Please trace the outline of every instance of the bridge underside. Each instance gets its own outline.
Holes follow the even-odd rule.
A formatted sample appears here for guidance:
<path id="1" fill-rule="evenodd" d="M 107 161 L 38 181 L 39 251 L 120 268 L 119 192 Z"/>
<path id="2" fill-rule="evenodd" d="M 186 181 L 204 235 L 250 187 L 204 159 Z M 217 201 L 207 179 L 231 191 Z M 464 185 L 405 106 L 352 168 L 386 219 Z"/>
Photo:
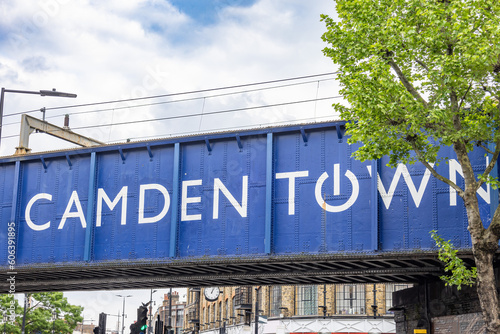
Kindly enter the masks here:
<path id="1" fill-rule="evenodd" d="M 162 263 L 128 262 L 80 265 L 76 266 L 58 265 L 17 269 L 14 275 L 8 273 L 0 274 L 1 290 L 9 291 L 9 276 L 15 276 L 15 292 L 100 290 L 113 289 L 125 289 L 173 287 L 234 286 L 257 285 L 333 284 L 340 283 L 412 282 L 417 282 L 425 280 L 433 280 L 444 273 L 442 264 L 435 253 L 418 252 L 420 253 L 396 253 L 376 255 L 353 254 L 349 255 L 332 255 L 272 257 L 246 259 L 238 258 L 182 260 Z M 472 254 L 466 253 L 461 256 L 468 265 L 473 265 Z"/>

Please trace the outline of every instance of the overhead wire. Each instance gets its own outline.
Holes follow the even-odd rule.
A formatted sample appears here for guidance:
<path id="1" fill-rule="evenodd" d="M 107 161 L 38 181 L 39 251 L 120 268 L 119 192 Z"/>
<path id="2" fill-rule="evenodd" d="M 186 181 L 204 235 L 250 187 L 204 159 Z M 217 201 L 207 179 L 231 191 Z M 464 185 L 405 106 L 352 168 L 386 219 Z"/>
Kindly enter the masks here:
<path id="1" fill-rule="evenodd" d="M 204 93 L 232 89 L 254 86 L 259 86 L 290 81 L 294 81 L 312 78 L 316 78 L 336 74 L 337 72 L 326 73 L 275 80 L 229 86 L 207 89 L 174 93 L 127 99 L 106 101 L 91 103 L 72 105 L 44 108 L 45 111 L 52 110 L 103 105 L 113 103 L 127 102 L 160 98 Z M 79 115 L 100 112 L 159 105 L 163 104 L 184 102 L 210 98 L 215 98 L 224 96 L 249 93 L 258 91 L 276 89 L 308 84 L 317 82 L 319 88 L 319 82 L 334 80 L 333 78 L 326 78 L 279 85 L 268 87 L 261 87 L 217 94 L 204 95 L 174 100 L 163 101 L 140 104 L 93 110 L 87 110 L 68 113 L 68 115 Z M 204 112 L 202 116 L 221 114 L 233 112 L 246 111 L 304 103 L 313 102 L 337 98 L 341 98 L 341 96 L 331 96 L 318 99 L 316 91 L 316 99 L 287 102 L 265 105 L 219 110 L 208 112 Z M 176 119 L 200 116 L 200 113 L 195 113 L 149 119 L 129 121 L 107 124 L 99 124 L 76 127 L 73 127 L 72 130 L 109 127 Z M 4 117 L 41 111 L 37 109 L 5 115 Z M 51 118 L 62 117 L 62 115 L 46 116 L 45 118 Z M 19 122 L 13 123 L 4 123 L 4 126 L 18 124 Z M 17 137 L 18 135 L 3 136 L 7 138 Z M 278 124 L 281 122 L 263 123 L 266 124 Z M 315 119 L 315 118 L 305 118 L 304 120 Z"/>
<path id="2" fill-rule="evenodd" d="M 333 99 L 342 98 L 342 96 L 331 96 L 327 97 L 288 102 L 266 105 L 238 108 L 233 109 L 221 110 L 209 112 L 204 112 L 202 116 L 220 114 L 241 111 L 251 110 L 291 105 L 314 102 Z M 97 128 L 128 125 L 142 123 L 161 121 L 168 120 L 185 118 L 201 116 L 200 112 L 195 114 L 188 114 L 164 117 L 149 119 L 129 121 L 121 122 L 110 124 L 91 125 L 75 127 L 72 127 L 72 131 L 93 128 Z M 9 138 L 18 137 L 18 135 L 12 135 L 8 136 L 4 136 L 3 138 Z M 281 122 L 273 122 L 271 123 L 263 123 L 266 124 L 277 124 Z M 314 119 L 316 117 L 304 119 L 306 120 L 310 119 Z"/>
<path id="3" fill-rule="evenodd" d="M 163 101 L 144 104 L 134 105 L 129 105 L 125 106 L 102 109 L 92 110 L 80 112 L 66 113 L 70 116 L 73 115 L 77 115 L 108 111 L 126 109 L 132 108 L 136 108 L 166 104 L 193 101 L 199 100 L 219 97 L 231 95 L 241 94 L 265 90 L 275 89 L 301 85 L 332 80 L 335 79 L 324 79 L 322 80 L 317 80 L 297 83 L 277 86 L 261 88 L 254 89 L 234 92 L 220 94 L 201 96 L 176 100 Z M 62 115 L 57 115 L 53 116 L 48 116 L 45 118 L 51 118 L 62 117 Z"/>
<path id="4" fill-rule="evenodd" d="M 305 100 L 288 102 L 266 105 L 247 107 L 231 109 L 224 110 L 220 110 L 209 112 L 204 112 L 202 116 L 221 114 L 225 113 L 243 111 L 259 109 L 289 105 L 304 103 L 312 102 L 330 99 L 336 98 L 340 98 L 342 96 L 331 96 L 322 98 Z M 96 127 L 118 126 L 125 125 L 158 121 L 177 119 L 201 116 L 200 112 L 195 114 L 187 114 L 172 116 L 162 117 L 151 119 L 137 120 L 131 121 L 119 122 L 112 124 L 107 124 L 75 127 L 72 129 L 77 130 L 86 129 Z"/>
<path id="5" fill-rule="evenodd" d="M 108 104 L 115 103 L 127 102 L 144 100 L 160 98 L 204 93 L 216 91 L 262 85 L 263 85 L 281 82 L 292 81 L 325 76 L 337 74 L 339 72 L 330 72 L 319 74 L 311 75 L 281 79 L 251 83 L 228 86 L 190 91 L 164 94 L 149 96 L 116 100 L 103 101 L 99 102 L 88 103 L 45 108 L 45 110 L 70 109 L 71 108 L 85 107 Z M 26 113 L 38 112 L 41 109 L 35 109 L 9 114 L 5 114 L 4 117 L 14 116 Z M 312 81 L 316 83 L 316 80 Z M 283 85 L 284 87 L 288 85 Z"/>

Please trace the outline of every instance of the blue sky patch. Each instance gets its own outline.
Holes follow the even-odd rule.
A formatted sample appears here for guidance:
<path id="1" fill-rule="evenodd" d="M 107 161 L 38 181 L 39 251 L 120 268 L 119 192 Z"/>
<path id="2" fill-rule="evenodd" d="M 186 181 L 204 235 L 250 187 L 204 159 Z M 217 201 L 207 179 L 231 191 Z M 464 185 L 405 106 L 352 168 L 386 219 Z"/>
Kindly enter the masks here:
<path id="1" fill-rule="evenodd" d="M 170 3 L 174 6 L 179 9 L 179 11 L 187 15 L 202 25 L 211 24 L 217 22 L 218 18 L 218 13 L 226 7 L 246 7 L 250 6 L 256 2 L 256 0 L 170 0 Z"/>

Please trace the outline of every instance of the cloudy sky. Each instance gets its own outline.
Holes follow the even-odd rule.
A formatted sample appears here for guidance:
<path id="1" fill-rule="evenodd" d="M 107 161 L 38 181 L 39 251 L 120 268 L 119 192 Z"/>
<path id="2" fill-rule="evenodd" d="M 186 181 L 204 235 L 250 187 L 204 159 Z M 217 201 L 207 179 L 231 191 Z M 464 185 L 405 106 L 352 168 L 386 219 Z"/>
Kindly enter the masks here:
<path id="1" fill-rule="evenodd" d="M 30 111 L 32 116 L 42 118 L 41 108 L 46 107 L 46 121 L 63 126 L 63 114 L 70 114 L 70 127 L 75 131 L 106 143 L 171 136 L 235 128 L 264 126 L 279 122 L 326 120 L 333 117 L 330 97 L 338 96 L 333 75 L 328 75 L 220 90 L 218 88 L 333 73 L 336 67 L 321 53 L 324 46 L 320 36 L 326 30 L 319 14 L 334 14 L 334 2 L 330 0 L 120 0 L 103 1 L 82 0 L 3 0 L 0 4 L 0 84 L 7 89 L 31 90 L 52 89 L 79 94 L 76 99 L 45 97 L 34 95 L 6 93 L 0 155 L 12 155 L 19 140 L 20 113 Z M 43 134 L 32 134 L 29 145 L 35 152 L 73 146 Z M 93 103 L 142 98 L 159 95 L 164 97 L 100 104 Z M 87 106 L 66 108 L 59 107 L 83 104 Z M 205 92 L 176 95 L 200 90 Z"/>
<path id="2" fill-rule="evenodd" d="M 21 113 L 28 112 L 35 117 L 42 118 L 41 108 L 46 107 L 46 120 L 62 127 L 64 114 L 70 114 L 70 127 L 75 131 L 106 143 L 242 128 L 327 120 L 336 118 L 331 106 L 338 93 L 332 73 L 336 68 L 321 52 L 325 45 L 320 38 L 326 28 L 319 14 L 335 15 L 333 0 L 49 0 L 1 0 L 0 8 L 0 86 L 8 89 L 29 90 L 52 89 L 79 94 L 76 99 L 71 99 L 22 94 L 6 93 L 5 98 L 0 156 L 13 154 L 17 145 Z M 98 313 L 104 311 L 114 314 L 121 310 L 122 301 L 117 294 L 134 296 L 127 299 L 128 326 L 135 316 L 139 303 L 149 300 L 149 290 L 139 291 L 105 291 L 89 293 L 68 293 L 71 302 L 85 306 L 84 318 L 98 320 Z M 30 146 L 35 152 L 74 146 L 35 132 L 30 138 Z M 116 327 L 116 317 L 108 320 L 108 328 Z M 154 295 L 158 302 L 166 290 L 162 289 Z"/>

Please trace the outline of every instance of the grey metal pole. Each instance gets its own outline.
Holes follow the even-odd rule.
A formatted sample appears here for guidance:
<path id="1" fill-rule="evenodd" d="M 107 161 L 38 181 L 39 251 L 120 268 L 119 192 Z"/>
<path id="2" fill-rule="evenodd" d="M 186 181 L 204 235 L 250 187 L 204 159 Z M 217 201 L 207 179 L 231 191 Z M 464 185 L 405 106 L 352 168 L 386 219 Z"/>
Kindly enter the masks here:
<path id="1" fill-rule="evenodd" d="M 25 334 L 26 315 L 27 306 L 27 302 L 28 298 L 27 299 L 27 295 L 25 292 L 24 297 L 24 305 L 23 318 L 22 325 L 21 334 Z"/>
<path id="2" fill-rule="evenodd" d="M 148 332 L 151 334 L 153 333 L 152 328 L 152 308 L 153 304 L 152 301 L 152 297 L 153 293 L 157 291 L 157 290 L 150 289 L 150 296 L 149 315 L 149 319 Z"/>
<path id="3" fill-rule="evenodd" d="M 172 311 L 172 288 L 170 288 L 169 294 L 169 310 L 168 327 L 170 332 L 174 332 L 172 330 Z M 172 333 L 167 333 L 170 334 Z"/>
<path id="4" fill-rule="evenodd" d="M 125 298 L 127 297 L 123 296 L 123 304 L 122 319 L 122 334 L 124 334 L 124 328 L 125 328 L 124 324 L 124 320 L 125 304 Z"/>
<path id="5" fill-rule="evenodd" d="M 255 288 L 256 294 L 255 311 L 255 329 L 254 333 L 257 334 L 258 334 L 258 330 L 259 312 L 259 293 L 258 293 L 260 288 Z"/>
<path id="6" fill-rule="evenodd" d="M 152 299 L 153 289 L 150 289 L 150 298 L 149 313 L 149 317 L 148 332 L 151 334 L 152 332 L 152 328 L 151 330 L 152 324 L 152 307 L 151 302 L 152 304 Z"/>
<path id="7" fill-rule="evenodd" d="M 53 313 L 53 323 L 52 330 L 52 334 L 54 334 L 55 328 L 56 313 L 54 311 Z"/>
<path id="8" fill-rule="evenodd" d="M 373 303 L 372 307 L 374 315 L 374 320 L 377 316 L 377 311 L 378 305 L 377 307 L 376 292 L 377 292 L 376 288 L 376 284 L 373 284 Z"/>
<path id="9" fill-rule="evenodd" d="M 5 92 L 25 94 L 31 94 L 43 96 L 65 97 L 70 98 L 76 98 L 77 96 L 76 94 L 70 93 L 59 92 L 54 89 L 52 90 L 27 91 L 23 90 L 16 90 L 1 88 L 0 97 L 0 145 L 1 143 L 2 122 L 3 118 L 4 94 Z"/>

